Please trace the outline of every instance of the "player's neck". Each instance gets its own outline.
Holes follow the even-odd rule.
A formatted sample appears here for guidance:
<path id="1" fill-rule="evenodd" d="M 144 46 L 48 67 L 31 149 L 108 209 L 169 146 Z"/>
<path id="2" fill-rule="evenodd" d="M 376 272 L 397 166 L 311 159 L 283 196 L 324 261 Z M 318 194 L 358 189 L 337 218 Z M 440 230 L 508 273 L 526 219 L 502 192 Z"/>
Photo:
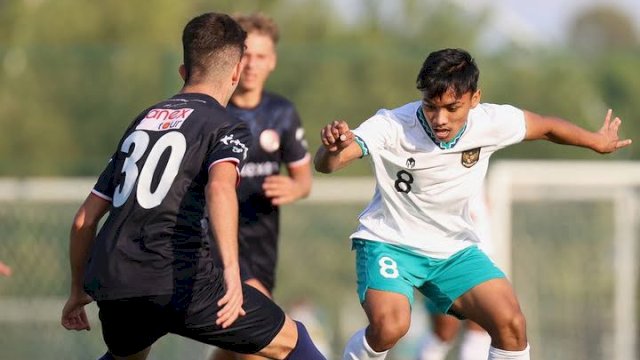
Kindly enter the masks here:
<path id="1" fill-rule="evenodd" d="M 222 106 L 226 107 L 228 103 L 230 97 L 228 91 L 219 87 L 208 86 L 201 84 L 197 84 L 193 85 L 186 85 L 181 89 L 180 93 L 197 93 L 204 94 L 210 96 L 220 103 Z"/>
<path id="2" fill-rule="evenodd" d="M 242 90 L 238 88 L 234 93 L 231 98 L 231 102 L 237 107 L 245 109 L 251 109 L 257 107 L 262 99 L 263 89 L 247 90 Z"/>

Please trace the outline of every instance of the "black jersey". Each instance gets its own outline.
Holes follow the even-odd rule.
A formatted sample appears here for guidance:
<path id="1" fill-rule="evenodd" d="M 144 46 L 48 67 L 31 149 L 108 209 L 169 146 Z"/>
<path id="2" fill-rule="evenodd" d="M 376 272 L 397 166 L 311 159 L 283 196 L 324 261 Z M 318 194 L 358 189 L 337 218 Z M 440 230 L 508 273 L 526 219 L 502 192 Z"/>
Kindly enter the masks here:
<path id="1" fill-rule="evenodd" d="M 273 276 L 277 255 L 277 241 L 279 230 L 279 216 L 278 207 L 271 204 L 271 200 L 265 196 L 262 186 L 266 177 L 280 172 L 281 165 L 294 165 L 298 162 L 310 161 L 307 146 L 299 116 L 293 104 L 281 96 L 267 92 L 263 92 L 261 100 L 257 107 L 249 109 L 239 108 L 230 103 L 227 108 L 230 113 L 243 121 L 250 128 L 252 139 L 247 160 L 241 170 L 242 180 L 238 189 L 240 212 L 239 237 L 241 261 L 249 262 L 253 268 L 253 273 L 268 287 L 273 287 Z"/>
<path id="2" fill-rule="evenodd" d="M 203 235 L 201 222 L 205 209 L 205 188 L 210 167 L 221 161 L 232 161 L 241 166 L 246 157 L 250 136 L 248 128 L 225 110 L 217 101 L 205 94 L 178 94 L 143 111 L 127 129 L 112 158 L 95 185 L 93 193 L 112 202 L 110 213 L 96 238 L 85 274 L 85 289 L 96 301 L 152 295 L 173 294 L 182 287 L 191 288 L 198 280 L 220 275 L 220 270 L 213 268 L 210 245 Z"/>

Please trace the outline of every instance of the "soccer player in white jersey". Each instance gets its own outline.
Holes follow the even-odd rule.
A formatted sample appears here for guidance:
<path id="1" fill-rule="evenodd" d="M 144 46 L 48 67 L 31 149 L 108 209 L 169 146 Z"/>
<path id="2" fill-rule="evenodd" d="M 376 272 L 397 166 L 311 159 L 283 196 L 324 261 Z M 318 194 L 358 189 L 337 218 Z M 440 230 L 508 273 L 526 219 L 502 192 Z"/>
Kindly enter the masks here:
<path id="1" fill-rule="evenodd" d="M 427 332 L 422 340 L 418 350 L 417 360 L 445 360 L 462 326 L 464 326 L 464 331 L 460 344 L 458 355 L 458 360 L 487 360 L 491 339 L 487 332 L 478 324 L 469 320 L 462 322 L 454 316 L 441 313 L 429 299 L 425 298 L 424 302 L 430 316 L 431 324 L 431 331 Z M 478 247 L 491 257 L 493 253 L 493 247 L 489 211 L 485 191 L 481 191 L 481 193 L 469 200 L 469 212 L 479 239 Z"/>
<path id="2" fill-rule="evenodd" d="M 548 140 L 556 143 L 585 147 L 601 153 L 609 153 L 630 144 L 632 140 L 620 140 L 617 132 L 622 121 L 608 111 L 600 130 L 591 132 L 560 118 L 540 115 L 511 106 L 480 103 L 481 93 L 477 86 L 479 71 L 472 57 L 462 49 L 445 49 L 429 54 L 416 78 L 421 99 L 392 110 L 382 109 L 352 132 L 345 121 L 333 121 L 321 130 L 321 145 L 315 156 L 315 167 L 320 172 L 331 173 L 362 157 L 370 158 L 377 185 L 371 202 L 360 215 L 358 228 L 351 236 L 355 252 L 359 298 L 370 324 L 352 336 L 346 345 L 343 358 L 350 360 L 384 359 L 387 353 L 408 330 L 414 287 L 432 301 L 441 312 L 472 320 L 487 330 L 492 338 L 489 359 L 530 359 L 525 320 L 511 285 L 503 273 L 476 245 L 478 241 L 469 212 L 469 200 L 480 192 L 492 152 L 524 140 Z"/>

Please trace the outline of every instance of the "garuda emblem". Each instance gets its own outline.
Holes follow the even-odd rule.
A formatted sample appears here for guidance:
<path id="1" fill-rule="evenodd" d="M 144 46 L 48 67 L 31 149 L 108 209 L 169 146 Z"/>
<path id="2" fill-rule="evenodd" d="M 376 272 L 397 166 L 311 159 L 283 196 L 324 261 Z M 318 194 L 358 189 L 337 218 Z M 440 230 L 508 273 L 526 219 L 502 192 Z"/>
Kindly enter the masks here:
<path id="1" fill-rule="evenodd" d="M 461 161 L 462 165 L 468 168 L 469 168 L 473 166 L 478 162 L 481 148 L 479 147 L 474 149 L 463 151 L 461 157 Z"/>

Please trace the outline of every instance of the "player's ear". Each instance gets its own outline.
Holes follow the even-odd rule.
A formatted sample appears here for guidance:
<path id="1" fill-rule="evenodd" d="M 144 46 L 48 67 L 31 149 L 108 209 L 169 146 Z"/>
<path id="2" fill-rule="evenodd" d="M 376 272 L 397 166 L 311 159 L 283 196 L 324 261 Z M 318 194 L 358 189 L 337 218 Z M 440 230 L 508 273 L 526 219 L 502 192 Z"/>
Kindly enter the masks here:
<path id="1" fill-rule="evenodd" d="M 232 85 L 234 85 L 238 84 L 241 74 L 245 64 L 245 61 L 240 60 L 235 66 L 234 66 L 231 79 L 232 81 Z"/>
<path id="2" fill-rule="evenodd" d="M 179 67 L 179 73 L 182 79 L 186 82 L 187 78 L 187 73 L 186 68 L 184 64 L 181 64 Z"/>
<path id="3" fill-rule="evenodd" d="M 475 108 L 479 103 L 481 98 L 481 90 L 479 89 L 472 95 L 471 100 L 471 108 Z"/>

